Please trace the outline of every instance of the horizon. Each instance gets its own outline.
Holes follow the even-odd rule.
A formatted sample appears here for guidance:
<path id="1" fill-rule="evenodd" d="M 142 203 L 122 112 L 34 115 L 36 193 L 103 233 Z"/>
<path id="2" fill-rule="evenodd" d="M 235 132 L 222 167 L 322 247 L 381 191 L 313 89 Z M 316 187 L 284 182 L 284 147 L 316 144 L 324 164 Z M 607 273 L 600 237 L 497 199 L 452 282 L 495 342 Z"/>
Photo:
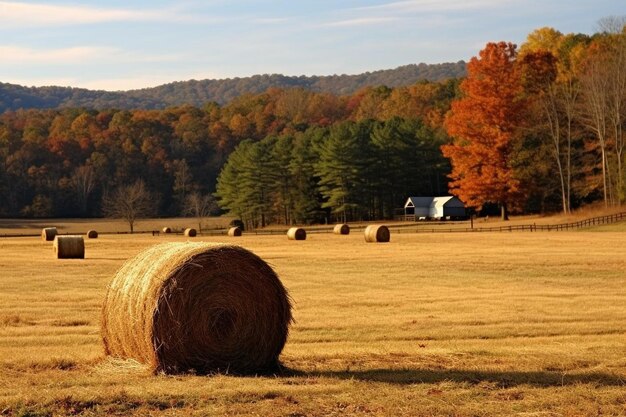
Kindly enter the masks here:
<path id="1" fill-rule="evenodd" d="M 611 0 L 584 1 L 494 0 L 449 0 L 445 2 L 433 0 L 347 0 L 339 6 L 328 0 L 279 4 L 265 0 L 255 2 L 215 0 L 209 3 L 192 0 L 177 2 L 166 0 L 133 2 L 132 7 L 119 0 L 106 2 L 95 0 L 82 4 L 53 0 L 45 3 L 34 1 L 0 1 L 0 54 L 4 58 L 0 73 L 0 82 L 30 87 L 53 86 L 110 91 L 128 91 L 193 80 L 216 80 L 251 77 L 255 75 L 278 74 L 290 77 L 310 76 L 354 75 L 410 65 L 466 62 L 490 41 L 508 41 L 521 45 L 532 30 L 548 26 L 565 33 L 594 33 L 598 21 L 604 17 L 624 15 L 623 7 Z"/>
<path id="2" fill-rule="evenodd" d="M 455 62 L 446 62 L 427 64 L 422 62 L 418 63 L 411 63 L 391 68 L 384 68 L 369 70 L 359 73 L 325 74 L 327 75 L 315 74 L 310 75 L 298 74 L 264 73 L 253 74 L 242 76 L 238 76 L 218 78 L 191 79 L 167 81 L 163 83 L 145 87 L 133 88 L 126 90 L 107 90 L 86 88 L 68 85 L 25 85 L 8 82 L 0 80 L 0 83 L 8 84 L 28 88 L 37 88 L 56 87 L 61 88 L 84 89 L 92 91 L 100 91 L 116 93 L 117 92 L 123 93 L 133 91 L 155 88 L 165 85 L 179 83 L 184 83 L 194 81 L 198 82 L 207 81 L 216 81 L 216 82 L 240 79 L 250 78 L 258 76 L 272 76 L 276 75 L 291 78 L 308 77 L 306 78 L 319 77 L 348 76 L 356 76 L 368 73 L 374 73 L 384 71 L 393 71 L 403 67 L 414 65 L 416 66 L 423 65 L 436 65 L 455 64 L 459 62 L 468 63 L 464 60 L 460 60 Z"/>

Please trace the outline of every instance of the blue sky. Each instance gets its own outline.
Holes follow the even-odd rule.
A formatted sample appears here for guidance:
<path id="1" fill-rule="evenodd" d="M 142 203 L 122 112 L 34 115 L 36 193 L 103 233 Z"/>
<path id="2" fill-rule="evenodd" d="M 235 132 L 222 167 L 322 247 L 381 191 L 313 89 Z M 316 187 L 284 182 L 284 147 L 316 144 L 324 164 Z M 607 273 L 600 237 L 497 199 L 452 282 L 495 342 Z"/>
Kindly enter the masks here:
<path id="1" fill-rule="evenodd" d="M 421 62 L 430 63 L 453 62 L 470 59 L 489 41 L 510 41 L 521 44 L 530 31 L 547 25 L 565 33 L 593 33 L 601 17 L 626 15 L 626 3 L 622 0 L 398 0 L 314 0 L 271 1 L 267 0 L 97 1 L 0 1 L 0 81 L 31 86 L 54 85 L 111 90 L 125 90 L 193 79 L 245 77 L 253 74 L 278 73 L 289 75 L 312 75 L 353 74 Z"/>

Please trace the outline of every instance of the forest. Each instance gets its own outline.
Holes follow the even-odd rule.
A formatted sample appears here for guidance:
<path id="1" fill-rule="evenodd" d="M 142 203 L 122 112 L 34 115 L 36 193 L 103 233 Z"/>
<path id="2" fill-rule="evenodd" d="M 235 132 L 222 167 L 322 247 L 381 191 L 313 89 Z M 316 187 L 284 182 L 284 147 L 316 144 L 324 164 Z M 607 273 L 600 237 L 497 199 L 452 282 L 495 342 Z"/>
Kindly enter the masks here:
<path id="1" fill-rule="evenodd" d="M 182 105 L 156 110 L 93 109 L 81 107 L 6 111 L 0 115 L 0 215 L 6 217 L 88 217 L 106 215 L 107 201 L 125 187 L 140 183 L 150 196 L 152 215 L 167 216 L 188 213 L 192 202 L 214 200 L 222 210 L 238 216 L 251 228 L 273 223 L 290 224 L 391 218 L 409 195 L 455 194 L 476 210 L 500 207 L 504 212 L 568 212 L 584 204 L 601 201 L 610 206 L 624 202 L 623 134 L 626 118 L 626 36 L 623 19 L 604 19 L 603 30 L 593 35 L 563 34 L 551 27 L 534 30 L 520 47 L 506 42 L 489 43 L 467 64 L 467 77 L 436 81 L 422 81 L 406 86 L 364 87 L 353 93 L 336 94 L 301 88 L 270 88 L 261 93 L 243 94 L 224 104 Z"/>

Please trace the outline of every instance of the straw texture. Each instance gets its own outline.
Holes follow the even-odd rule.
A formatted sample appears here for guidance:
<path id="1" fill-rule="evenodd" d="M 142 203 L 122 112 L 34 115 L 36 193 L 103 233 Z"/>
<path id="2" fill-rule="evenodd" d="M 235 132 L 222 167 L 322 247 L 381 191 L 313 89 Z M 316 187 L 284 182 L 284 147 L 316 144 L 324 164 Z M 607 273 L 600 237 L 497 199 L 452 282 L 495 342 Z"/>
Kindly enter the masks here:
<path id="1" fill-rule="evenodd" d="M 56 227 L 49 227 L 47 228 L 43 228 L 42 231 L 41 236 L 42 240 L 47 241 L 53 241 L 56 235 L 57 235 L 57 231 Z"/>
<path id="2" fill-rule="evenodd" d="M 275 370 L 278 365 L 278 357 L 286 341 L 291 320 L 291 305 L 287 292 L 273 270 L 261 258 L 238 246 L 206 243 L 183 243 L 173 242 L 153 246 L 125 263 L 112 280 L 103 304 L 101 333 L 106 354 L 117 357 L 133 359 L 148 365 L 155 372 L 178 373 L 192 370 L 199 373 L 224 372 L 249 374 Z"/>
<path id="3" fill-rule="evenodd" d="M 364 234 L 366 242 L 377 242 L 382 243 L 390 241 L 390 234 L 389 230 L 386 226 L 382 225 L 370 225 L 366 227 Z"/>
<path id="4" fill-rule="evenodd" d="M 82 260 L 85 256 L 85 247 L 83 237 L 81 236 L 65 235 L 67 236 L 56 236 L 53 242 L 53 249 L 57 258 L 62 259 L 77 258 Z"/>
<path id="5" fill-rule="evenodd" d="M 287 235 L 288 239 L 291 240 L 306 240 L 306 231 L 301 228 L 293 227 L 288 230 Z"/>

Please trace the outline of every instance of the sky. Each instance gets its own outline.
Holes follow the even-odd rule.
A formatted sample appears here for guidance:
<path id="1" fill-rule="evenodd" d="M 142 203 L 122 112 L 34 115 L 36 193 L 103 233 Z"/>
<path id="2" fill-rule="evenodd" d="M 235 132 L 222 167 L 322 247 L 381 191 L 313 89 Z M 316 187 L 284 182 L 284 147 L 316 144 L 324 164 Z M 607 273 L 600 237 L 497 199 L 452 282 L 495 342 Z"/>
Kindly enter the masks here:
<path id="1" fill-rule="evenodd" d="M 547 26 L 565 33 L 594 33 L 601 17 L 626 15 L 626 2 L 622 0 L 331 0 L 200 0 L 18 1 L 0 1 L 0 82 L 32 86 L 56 85 L 115 91 L 150 87 L 176 81 L 244 77 L 256 74 L 315 75 L 354 74 L 410 64 L 467 61 L 491 41 L 509 41 L 520 45 L 533 30 Z"/>

